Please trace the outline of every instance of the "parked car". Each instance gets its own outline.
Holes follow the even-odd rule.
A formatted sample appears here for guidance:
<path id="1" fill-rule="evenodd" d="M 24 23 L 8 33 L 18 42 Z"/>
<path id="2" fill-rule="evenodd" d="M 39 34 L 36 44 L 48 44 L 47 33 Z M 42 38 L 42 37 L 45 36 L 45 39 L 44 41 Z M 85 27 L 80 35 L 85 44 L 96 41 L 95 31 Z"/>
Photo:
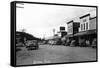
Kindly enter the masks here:
<path id="1" fill-rule="evenodd" d="M 34 50 L 39 48 L 39 46 L 37 40 L 30 40 L 26 42 L 26 48 L 29 50 Z"/>
<path id="2" fill-rule="evenodd" d="M 67 39 L 65 42 L 65 46 L 70 46 L 72 40 Z"/>
<path id="3" fill-rule="evenodd" d="M 16 44 L 16 47 L 24 47 L 24 44 L 21 42 L 20 42 Z"/>
<path id="4" fill-rule="evenodd" d="M 24 44 L 20 42 L 16 44 L 16 52 L 23 50 L 22 49 L 23 46 L 24 48 Z"/>
<path id="5" fill-rule="evenodd" d="M 76 42 L 75 40 L 72 40 L 70 44 L 70 46 L 75 46 Z"/>
<path id="6" fill-rule="evenodd" d="M 22 49 L 18 47 L 16 48 L 16 52 L 23 50 Z"/>

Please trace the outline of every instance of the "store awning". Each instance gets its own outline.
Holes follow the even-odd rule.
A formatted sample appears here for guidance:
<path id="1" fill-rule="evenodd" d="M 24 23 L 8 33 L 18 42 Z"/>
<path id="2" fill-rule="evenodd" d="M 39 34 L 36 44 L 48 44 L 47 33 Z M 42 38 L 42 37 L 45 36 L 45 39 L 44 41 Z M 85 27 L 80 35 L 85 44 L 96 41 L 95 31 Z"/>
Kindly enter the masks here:
<path id="1" fill-rule="evenodd" d="M 96 32 L 96 28 L 95 30 L 91 30 L 80 32 L 73 35 L 76 36 L 80 36 L 85 35 L 96 34 L 97 30 Z"/>

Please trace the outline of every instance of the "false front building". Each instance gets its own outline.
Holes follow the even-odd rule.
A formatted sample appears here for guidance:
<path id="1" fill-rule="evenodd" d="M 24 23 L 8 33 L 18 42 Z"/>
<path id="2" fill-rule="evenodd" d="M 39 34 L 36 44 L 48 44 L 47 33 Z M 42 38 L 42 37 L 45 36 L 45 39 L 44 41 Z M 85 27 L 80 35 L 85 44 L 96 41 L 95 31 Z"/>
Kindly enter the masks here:
<path id="1" fill-rule="evenodd" d="M 94 40 L 96 41 L 97 35 L 96 30 L 97 17 L 92 17 L 91 19 L 90 14 L 86 14 L 86 15 L 80 17 L 80 24 L 79 33 L 74 34 L 75 37 L 78 37 L 78 40 L 79 46 L 91 46 L 93 44 Z M 95 41 L 95 46 L 96 44 L 96 43 Z"/>
<path id="2" fill-rule="evenodd" d="M 68 29 L 67 27 L 68 30 L 67 35 L 64 37 L 66 38 L 65 43 L 66 46 L 70 46 L 70 43 L 74 41 L 74 40 L 78 40 L 74 37 L 74 33 L 75 34 L 79 32 L 78 27 L 79 29 L 80 23 L 79 22 L 75 22 L 72 20 L 68 22 L 67 23 Z"/>

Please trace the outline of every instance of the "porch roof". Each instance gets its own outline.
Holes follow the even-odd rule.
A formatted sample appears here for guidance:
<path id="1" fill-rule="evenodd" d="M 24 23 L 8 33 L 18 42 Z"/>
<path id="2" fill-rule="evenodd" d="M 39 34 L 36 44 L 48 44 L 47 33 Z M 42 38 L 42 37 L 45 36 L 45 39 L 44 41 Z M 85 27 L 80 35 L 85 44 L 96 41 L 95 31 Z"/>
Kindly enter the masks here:
<path id="1" fill-rule="evenodd" d="M 80 36 L 85 35 L 96 34 L 97 33 L 96 29 L 94 30 L 90 30 L 84 31 L 74 34 L 74 36 Z"/>

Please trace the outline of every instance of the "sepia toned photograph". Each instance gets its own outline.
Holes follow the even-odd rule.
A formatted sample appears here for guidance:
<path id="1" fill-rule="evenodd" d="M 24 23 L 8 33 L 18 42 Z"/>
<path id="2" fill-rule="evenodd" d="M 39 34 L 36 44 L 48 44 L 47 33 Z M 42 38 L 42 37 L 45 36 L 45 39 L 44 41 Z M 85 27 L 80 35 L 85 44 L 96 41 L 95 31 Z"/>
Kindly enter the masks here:
<path id="1" fill-rule="evenodd" d="M 65 5 L 55 4 L 35 3 L 19 2 L 17 3 L 16 4 L 16 28 L 15 41 L 16 65 L 29 65 L 44 64 L 63 63 L 88 62 L 97 61 L 97 7 L 91 6 Z"/>

